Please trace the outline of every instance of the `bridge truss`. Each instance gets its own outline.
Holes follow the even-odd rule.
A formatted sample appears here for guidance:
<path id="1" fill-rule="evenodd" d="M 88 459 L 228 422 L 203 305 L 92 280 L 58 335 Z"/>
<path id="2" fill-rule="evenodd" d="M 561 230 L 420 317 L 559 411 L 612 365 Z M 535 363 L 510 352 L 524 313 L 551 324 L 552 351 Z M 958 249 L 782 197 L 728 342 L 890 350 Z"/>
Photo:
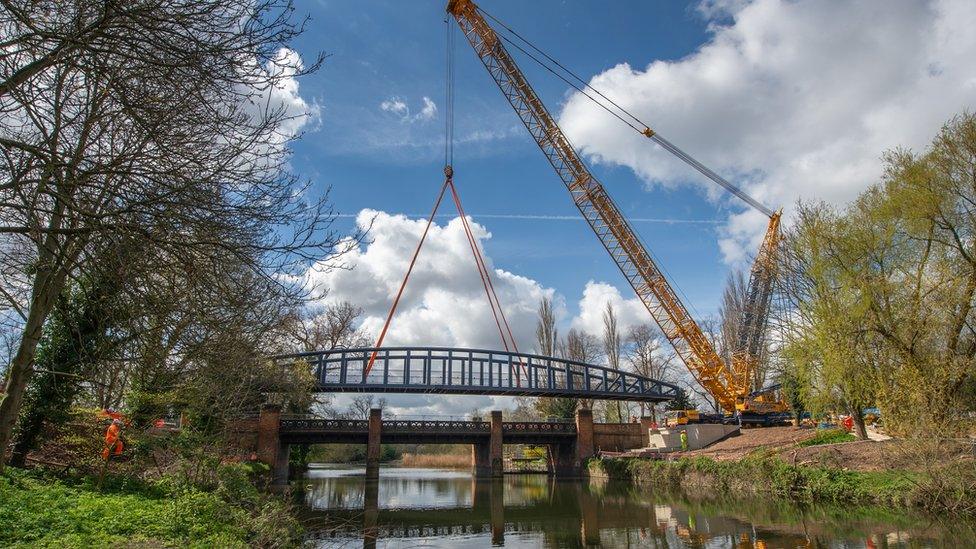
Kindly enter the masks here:
<path id="1" fill-rule="evenodd" d="M 316 379 L 315 391 L 322 392 L 459 394 L 548 397 L 566 397 L 644 402 L 662 402 L 677 397 L 678 386 L 644 376 L 571 360 L 509 351 L 435 347 L 385 347 L 373 348 L 342 349 L 279 356 L 274 358 L 281 367 L 310 367 Z"/>

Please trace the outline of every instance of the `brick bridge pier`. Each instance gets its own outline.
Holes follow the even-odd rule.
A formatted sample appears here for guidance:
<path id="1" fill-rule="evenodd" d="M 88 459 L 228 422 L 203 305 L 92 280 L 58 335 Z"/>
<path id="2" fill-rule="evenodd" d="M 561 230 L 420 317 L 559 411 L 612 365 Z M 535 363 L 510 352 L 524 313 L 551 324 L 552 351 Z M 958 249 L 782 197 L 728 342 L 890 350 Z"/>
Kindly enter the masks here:
<path id="1" fill-rule="evenodd" d="M 501 411 L 492 411 L 488 421 L 412 420 L 382 419 L 381 409 L 371 409 L 368 420 L 288 418 L 282 416 L 280 406 L 265 406 L 257 422 L 257 457 L 272 467 L 274 484 L 285 484 L 288 480 L 288 463 L 291 445 L 332 443 L 365 444 L 367 448 L 366 479 L 378 479 L 381 444 L 425 443 L 432 444 L 471 444 L 471 468 L 477 477 L 500 477 L 504 474 L 502 452 L 504 444 L 548 445 L 552 462 L 549 468 L 557 477 L 575 477 L 585 475 L 585 461 L 600 450 L 620 451 L 647 446 L 649 420 L 645 419 L 638 423 L 608 424 L 593 423 L 592 410 L 583 409 L 578 411 L 574 422 L 503 422 Z"/>

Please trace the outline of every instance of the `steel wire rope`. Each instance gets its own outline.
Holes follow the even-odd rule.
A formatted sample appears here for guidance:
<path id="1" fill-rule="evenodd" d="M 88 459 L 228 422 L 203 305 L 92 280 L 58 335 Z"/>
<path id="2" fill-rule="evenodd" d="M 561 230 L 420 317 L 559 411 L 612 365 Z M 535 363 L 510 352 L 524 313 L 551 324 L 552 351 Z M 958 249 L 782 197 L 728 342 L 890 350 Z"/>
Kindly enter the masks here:
<path id="1" fill-rule="evenodd" d="M 455 39 L 454 28 L 449 20 L 445 18 L 445 48 L 446 52 L 445 67 L 445 161 L 445 168 L 453 165 L 454 131 L 455 63 Z"/>
<path id="2" fill-rule="evenodd" d="M 587 82 L 574 72 L 565 66 L 506 24 L 478 6 L 478 11 L 496 23 L 581 84 L 582 88 L 527 51 L 513 40 L 505 35 L 496 33 L 501 39 L 526 55 L 538 64 L 625 124 L 639 133 L 644 135 L 712 181 L 769 217 L 774 215 L 773 211 L 747 194 L 736 186 L 651 129 L 649 125 Z M 618 113 L 582 89 L 588 89 L 611 104 L 619 111 Z M 626 120 L 619 113 L 624 115 L 639 124 L 643 129 Z"/>
<path id="3" fill-rule="evenodd" d="M 646 136 L 645 130 L 649 130 L 649 126 L 633 114 L 622 107 L 599 90 L 593 87 L 576 74 L 522 36 L 506 24 L 478 6 L 478 11 L 502 27 L 551 62 L 580 82 L 583 88 L 573 82 L 505 35 L 496 33 L 499 38 L 519 51 L 616 118 L 639 133 Z M 650 139 L 716 183 L 768 216 L 773 216 L 772 211 L 705 166 L 657 133 L 650 130 Z M 631 229 L 642 245 L 658 266 L 659 270 L 670 280 L 675 279 L 652 250 L 648 247 L 639 234 Z M 636 126 L 582 89 L 587 88 L 606 100 L 624 114 L 645 128 L 643 129 Z M 671 281 L 669 284 L 674 288 L 695 315 L 701 317 L 700 313 L 693 305 L 685 292 Z"/>
<path id="4" fill-rule="evenodd" d="M 555 71 L 550 67 L 517 44 L 503 35 L 498 35 L 502 40 L 511 45 L 533 60 L 541 66 L 556 76 L 568 85 L 575 89 L 608 112 L 619 120 L 639 133 L 643 134 L 643 131 L 626 120 L 618 114 L 614 112 L 605 105 L 595 99 L 578 86 Z M 663 265 L 663 264 L 650 247 L 646 245 L 641 236 L 631 228 L 631 232 L 637 237 L 641 244 L 667 279 L 674 280 L 674 278 Z M 683 303 L 691 303 L 688 297 L 681 288 L 671 281 L 669 285 L 676 290 L 683 300 Z M 701 315 L 693 305 L 687 306 L 695 315 L 700 317 Z M 631 225 L 624 219 L 625 223 L 629 226 Z M 631 116 L 636 120 L 640 122 L 638 118 Z M 658 135 L 656 133 L 652 139 Z M 498 20 L 492 17 L 493 20 Z M 765 214 L 765 208 L 763 210 Z"/>
<path id="5" fill-rule="evenodd" d="M 450 182 L 449 176 L 442 186 L 432 211 L 428 218 L 427 223 L 409 264 L 406 274 L 402 281 L 391 307 L 374 349 L 371 355 L 363 374 L 363 382 L 371 370 L 375 361 L 378 351 L 382 344 L 410 276 L 438 209 Z"/>

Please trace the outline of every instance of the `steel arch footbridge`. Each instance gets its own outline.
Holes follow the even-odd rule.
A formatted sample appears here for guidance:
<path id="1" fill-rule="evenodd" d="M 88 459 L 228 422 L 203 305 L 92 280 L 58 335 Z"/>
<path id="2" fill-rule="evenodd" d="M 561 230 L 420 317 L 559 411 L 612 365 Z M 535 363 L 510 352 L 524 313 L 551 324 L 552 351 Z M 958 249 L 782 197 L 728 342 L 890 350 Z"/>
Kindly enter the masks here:
<path id="1" fill-rule="evenodd" d="M 678 386 L 644 376 L 600 366 L 560 358 L 513 352 L 478 349 L 435 347 L 385 347 L 373 348 L 340 349 L 278 356 L 273 358 L 281 367 L 307 367 L 312 369 L 316 380 L 315 391 L 323 392 L 458 394 L 548 397 L 565 397 L 646 402 L 662 402 L 675 398 L 679 392 Z M 371 370 L 367 366 L 375 352 L 375 358 Z"/>

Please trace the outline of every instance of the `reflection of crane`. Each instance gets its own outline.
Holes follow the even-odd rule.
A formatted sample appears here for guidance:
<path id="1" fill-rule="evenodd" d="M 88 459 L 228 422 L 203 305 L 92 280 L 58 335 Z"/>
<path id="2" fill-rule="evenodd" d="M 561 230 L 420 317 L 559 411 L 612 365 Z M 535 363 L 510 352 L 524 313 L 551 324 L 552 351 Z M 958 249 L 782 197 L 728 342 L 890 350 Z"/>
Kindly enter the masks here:
<path id="1" fill-rule="evenodd" d="M 576 205 L 697 381 L 729 412 L 760 412 L 785 411 L 785 405 L 780 402 L 763 402 L 763 397 L 755 398 L 750 394 L 752 374 L 760 354 L 775 274 L 776 252 L 780 238 L 779 228 L 780 212 L 773 212 L 663 138 L 633 116 L 581 80 L 583 86 L 604 98 L 637 123 L 633 124 L 611 111 L 617 117 L 769 217 L 767 232 L 750 274 L 748 302 L 743 313 L 742 328 L 729 365 L 723 361 L 706 335 L 690 314 L 647 250 L 603 187 L 592 175 L 532 88 L 494 30 L 483 17 L 483 11 L 470 0 L 450 0 L 446 9 L 455 19 L 478 56 L 568 189 Z M 596 100 L 581 88 L 560 76 L 587 97 Z M 566 72 L 571 73 L 549 56 L 535 49 Z M 610 110 L 606 105 L 598 102 L 605 109 Z"/>

